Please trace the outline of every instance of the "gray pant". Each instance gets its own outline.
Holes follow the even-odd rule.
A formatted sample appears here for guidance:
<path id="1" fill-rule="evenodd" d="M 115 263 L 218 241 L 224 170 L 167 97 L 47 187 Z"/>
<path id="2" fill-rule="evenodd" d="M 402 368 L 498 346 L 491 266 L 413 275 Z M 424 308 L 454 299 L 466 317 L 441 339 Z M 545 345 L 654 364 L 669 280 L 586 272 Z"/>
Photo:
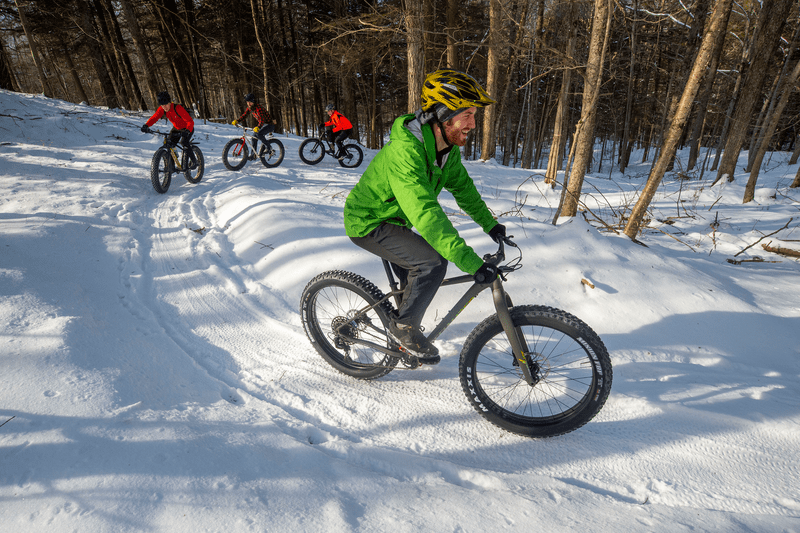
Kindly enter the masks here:
<path id="1" fill-rule="evenodd" d="M 422 237 L 408 228 L 385 222 L 364 237 L 351 237 L 352 241 L 358 246 L 390 262 L 404 289 L 402 300 L 398 310 L 398 322 L 418 328 L 427 309 L 445 276 L 448 262 Z"/>

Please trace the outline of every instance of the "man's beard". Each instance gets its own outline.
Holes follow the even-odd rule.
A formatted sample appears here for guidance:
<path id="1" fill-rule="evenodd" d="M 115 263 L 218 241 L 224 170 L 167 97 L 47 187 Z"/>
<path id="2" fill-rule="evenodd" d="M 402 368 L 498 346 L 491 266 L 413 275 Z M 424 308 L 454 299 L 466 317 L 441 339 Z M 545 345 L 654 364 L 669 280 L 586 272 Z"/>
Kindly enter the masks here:
<path id="1" fill-rule="evenodd" d="M 445 122 L 444 129 L 445 136 L 450 144 L 455 145 L 461 147 L 465 146 L 468 134 L 462 134 L 462 127 L 457 127 L 453 124 L 453 120 Z"/>

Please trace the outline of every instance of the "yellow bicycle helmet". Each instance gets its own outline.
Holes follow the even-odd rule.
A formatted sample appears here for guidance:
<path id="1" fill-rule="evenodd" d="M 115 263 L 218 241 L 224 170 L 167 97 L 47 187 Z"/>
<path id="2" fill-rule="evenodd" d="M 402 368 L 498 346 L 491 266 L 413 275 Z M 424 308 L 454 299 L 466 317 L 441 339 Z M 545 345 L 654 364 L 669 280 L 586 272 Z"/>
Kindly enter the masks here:
<path id="1" fill-rule="evenodd" d="M 450 69 L 440 69 L 428 75 L 423 84 L 421 99 L 421 106 L 423 111 L 435 111 L 439 120 L 443 122 L 451 118 L 465 109 L 471 107 L 484 107 L 495 102 L 474 78 L 465 73 Z"/>

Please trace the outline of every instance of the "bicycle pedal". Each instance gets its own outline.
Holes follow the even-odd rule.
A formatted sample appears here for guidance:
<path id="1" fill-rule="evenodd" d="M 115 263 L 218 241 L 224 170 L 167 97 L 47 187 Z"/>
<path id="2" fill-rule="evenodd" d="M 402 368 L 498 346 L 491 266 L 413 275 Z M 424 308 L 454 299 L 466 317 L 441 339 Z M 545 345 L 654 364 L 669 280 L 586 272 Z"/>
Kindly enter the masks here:
<path id="1" fill-rule="evenodd" d="M 439 355 L 432 355 L 422 354 L 409 350 L 403 346 L 398 346 L 398 351 L 402 353 L 401 360 L 411 369 L 417 368 L 423 364 L 432 365 L 438 364 L 441 359 Z"/>
<path id="2" fill-rule="evenodd" d="M 419 360 L 416 356 L 411 354 L 401 347 L 398 348 L 401 354 L 401 361 L 404 366 L 409 369 L 415 369 L 421 366 L 421 364 Z"/>

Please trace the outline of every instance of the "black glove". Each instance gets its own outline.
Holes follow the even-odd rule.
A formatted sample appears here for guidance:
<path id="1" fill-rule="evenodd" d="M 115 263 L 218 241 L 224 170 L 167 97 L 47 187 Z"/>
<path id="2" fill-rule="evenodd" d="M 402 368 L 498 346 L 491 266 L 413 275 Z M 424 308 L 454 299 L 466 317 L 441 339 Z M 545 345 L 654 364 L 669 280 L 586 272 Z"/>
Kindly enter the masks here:
<path id="1" fill-rule="evenodd" d="M 478 283 L 490 283 L 494 281 L 497 277 L 499 273 L 497 266 L 485 262 L 476 272 L 473 276 L 474 280 Z"/>
<path id="2" fill-rule="evenodd" d="M 503 224 L 499 224 L 499 223 L 490 230 L 488 234 L 492 239 L 495 243 L 499 243 L 502 237 L 506 237 L 506 228 Z"/>
<path id="3" fill-rule="evenodd" d="M 146 125 L 142 125 L 141 130 L 141 132 L 146 133 L 150 132 L 149 131 L 149 127 Z"/>

